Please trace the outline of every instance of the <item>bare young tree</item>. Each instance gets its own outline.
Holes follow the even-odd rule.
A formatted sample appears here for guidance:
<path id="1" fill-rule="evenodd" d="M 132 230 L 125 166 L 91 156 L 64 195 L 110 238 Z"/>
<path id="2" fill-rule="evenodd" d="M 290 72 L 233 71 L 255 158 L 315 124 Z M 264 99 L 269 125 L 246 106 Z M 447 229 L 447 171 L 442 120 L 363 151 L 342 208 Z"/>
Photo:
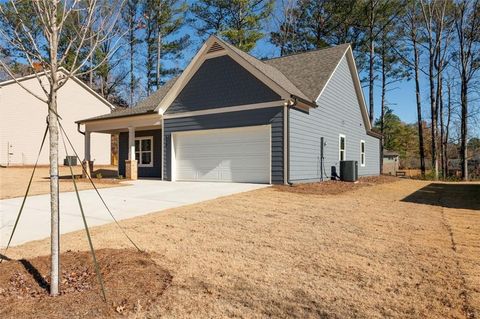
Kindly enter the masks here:
<path id="1" fill-rule="evenodd" d="M 291 44 L 296 42 L 295 41 L 297 34 L 296 26 L 299 15 L 296 11 L 297 9 L 297 0 L 281 0 L 277 5 L 279 8 L 275 14 L 273 14 L 271 19 L 274 26 L 274 31 L 271 32 L 271 42 L 280 47 L 280 55 L 283 56 L 295 50 L 294 45 Z"/>
<path id="2" fill-rule="evenodd" d="M 468 180 L 468 155 L 467 151 L 468 135 L 469 103 L 469 95 L 471 83 L 474 76 L 480 68 L 480 0 L 470 1 L 463 0 L 456 6 L 455 19 L 455 27 L 458 39 L 458 52 L 456 53 L 459 64 L 460 86 L 461 122 L 460 136 L 461 138 L 460 155 L 462 168 L 462 176 L 463 180 Z"/>
<path id="3" fill-rule="evenodd" d="M 111 39 L 118 43 L 122 36 L 116 33 L 115 25 L 119 15 L 123 2 L 122 0 L 92 0 L 82 1 L 78 0 L 64 1 L 57 0 L 41 1 L 28 1 L 22 2 L 11 0 L 0 4 L 0 36 L 3 42 L 18 52 L 32 68 L 39 83 L 41 90 L 39 94 L 23 85 L 20 81 L 15 81 L 26 91 L 47 105 L 49 141 L 50 180 L 51 230 L 51 273 L 50 294 L 54 296 L 58 295 L 60 278 L 59 272 L 60 266 L 59 253 L 60 249 L 59 236 L 59 184 L 58 167 L 59 119 L 57 97 L 59 91 L 71 77 L 88 74 L 99 67 L 109 59 L 111 55 L 106 55 L 102 60 L 93 62 L 93 56 L 101 44 Z M 0 59 L 0 66 L 15 80 L 15 75 L 4 61 Z M 29 14 L 19 8 L 20 4 L 36 17 L 36 23 L 32 25 Z M 72 28 L 74 32 L 64 32 L 67 27 Z M 61 67 L 65 67 L 68 72 L 61 72 Z M 39 64 L 43 70 L 36 69 Z M 68 58 L 70 65 L 65 64 Z"/>

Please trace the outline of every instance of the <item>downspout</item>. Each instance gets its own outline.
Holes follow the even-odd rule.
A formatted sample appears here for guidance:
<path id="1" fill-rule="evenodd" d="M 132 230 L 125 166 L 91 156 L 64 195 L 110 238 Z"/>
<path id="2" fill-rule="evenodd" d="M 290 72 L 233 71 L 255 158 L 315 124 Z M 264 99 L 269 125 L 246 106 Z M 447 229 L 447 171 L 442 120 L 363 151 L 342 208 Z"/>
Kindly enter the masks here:
<path id="1" fill-rule="evenodd" d="M 294 185 L 293 184 L 290 179 L 290 111 L 290 107 L 295 106 L 297 103 L 297 99 L 293 97 L 293 100 L 288 100 L 285 104 L 285 108 L 284 110 L 286 113 L 284 117 L 285 119 L 284 123 L 285 127 L 284 129 L 285 135 L 284 133 L 285 145 L 286 159 L 285 163 L 286 167 L 286 183 L 290 186 Z"/>

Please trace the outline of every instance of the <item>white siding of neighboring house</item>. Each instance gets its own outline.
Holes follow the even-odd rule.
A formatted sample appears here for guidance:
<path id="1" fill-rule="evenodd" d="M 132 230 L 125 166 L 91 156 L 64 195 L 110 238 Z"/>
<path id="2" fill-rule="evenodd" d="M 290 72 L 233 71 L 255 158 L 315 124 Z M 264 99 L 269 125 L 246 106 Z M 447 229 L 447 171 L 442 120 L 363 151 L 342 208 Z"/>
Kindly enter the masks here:
<path id="1" fill-rule="evenodd" d="M 35 161 L 46 124 L 47 106 L 20 87 L 16 82 L 0 87 L 0 165 L 6 165 L 7 161 L 12 165 L 32 165 Z M 63 118 L 62 122 L 65 129 L 80 157 L 84 159 L 84 136 L 77 131 L 77 125 L 75 121 L 107 113 L 110 111 L 109 107 L 82 86 L 70 79 L 58 92 L 58 114 Z M 91 142 L 91 157 L 95 164 L 110 164 L 110 135 L 92 133 Z M 40 95 L 44 94 L 36 78 L 21 81 L 23 85 Z M 48 146 L 48 136 L 40 157 L 39 165 L 49 165 Z M 59 145 L 59 151 L 60 165 L 65 157 L 65 151 L 60 138 Z M 7 145 L 11 145 L 10 151 L 12 155 L 8 156 Z M 71 151 L 69 148 L 69 155 L 73 155 Z M 48 83 L 45 78 L 43 83 Z"/>
<path id="2" fill-rule="evenodd" d="M 324 178 L 329 179 L 331 172 L 331 167 L 335 166 L 339 175 L 339 134 L 346 135 L 346 160 L 358 160 L 359 176 L 378 175 L 380 171 L 379 148 L 379 139 L 371 136 L 367 135 L 356 93 L 347 58 L 344 56 L 325 89 L 317 101 L 318 107 L 310 110 L 309 114 L 295 110 L 290 110 L 290 135 L 289 139 L 290 151 L 290 181 L 295 182 L 317 181 L 321 178 L 320 163 L 320 141 L 322 136 L 326 144 L 324 148 Z M 366 156 L 366 165 L 362 167 L 360 163 L 360 144 L 361 140 L 365 141 Z"/>

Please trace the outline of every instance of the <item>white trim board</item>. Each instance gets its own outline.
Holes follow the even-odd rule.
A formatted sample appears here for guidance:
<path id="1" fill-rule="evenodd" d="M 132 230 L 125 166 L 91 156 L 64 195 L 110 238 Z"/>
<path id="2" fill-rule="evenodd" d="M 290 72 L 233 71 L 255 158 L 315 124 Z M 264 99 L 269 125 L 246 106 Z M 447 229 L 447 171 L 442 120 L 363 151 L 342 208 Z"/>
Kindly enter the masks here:
<path id="1" fill-rule="evenodd" d="M 163 119 L 172 119 L 177 118 L 199 116 L 204 115 L 224 113 L 234 112 L 241 111 L 259 109 L 263 108 L 280 107 L 284 105 L 284 100 L 275 101 L 262 103 L 244 105 L 232 106 L 212 109 L 208 109 L 188 112 L 184 112 L 171 114 L 167 114 L 163 115 Z"/>
<path id="2" fill-rule="evenodd" d="M 365 167 L 366 165 L 366 144 L 365 140 L 360 140 L 360 165 L 361 167 Z M 363 145 L 363 153 L 362 150 L 362 143 Z M 363 154 L 363 158 L 362 157 Z M 363 163 L 362 161 L 363 160 Z"/>
<path id="3" fill-rule="evenodd" d="M 344 134 L 339 134 L 338 143 L 338 160 L 341 161 L 342 161 L 341 154 L 342 149 L 341 148 L 341 140 L 343 137 L 344 141 L 343 156 L 343 161 L 347 159 L 347 154 L 346 149 L 347 151 L 347 146 L 346 135 Z"/>
<path id="4" fill-rule="evenodd" d="M 139 152 L 138 150 L 139 155 L 139 159 L 137 159 L 138 167 L 153 167 L 154 165 L 154 141 L 153 136 L 138 136 L 140 137 L 135 137 L 135 141 L 139 140 Z M 147 152 L 151 153 L 150 164 L 142 164 L 142 156 L 141 158 L 142 153 L 149 153 Z M 150 140 L 150 143 L 151 151 L 143 151 L 142 148 L 141 141 L 143 140 Z M 137 150 L 135 150 L 135 153 L 137 153 Z"/>
<path id="5" fill-rule="evenodd" d="M 90 122 L 84 122 L 85 128 L 86 131 L 95 132 L 107 132 L 117 130 L 121 130 L 127 128 L 128 126 L 132 126 L 139 130 L 142 127 L 154 127 L 158 126 L 158 128 L 162 128 L 162 117 L 155 113 L 153 114 L 140 115 L 132 116 L 115 118 L 103 119 L 94 120 Z"/>

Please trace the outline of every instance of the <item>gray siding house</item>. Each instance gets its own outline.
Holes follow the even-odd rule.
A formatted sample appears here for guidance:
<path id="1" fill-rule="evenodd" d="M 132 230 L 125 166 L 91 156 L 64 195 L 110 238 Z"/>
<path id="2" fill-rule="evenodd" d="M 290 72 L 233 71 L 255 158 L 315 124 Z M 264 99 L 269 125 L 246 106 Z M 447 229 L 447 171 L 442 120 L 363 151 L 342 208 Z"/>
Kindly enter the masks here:
<path id="1" fill-rule="evenodd" d="M 85 128 L 86 145 L 90 145 L 89 138 L 91 132 L 119 134 L 119 174 L 128 176 L 155 177 L 170 181 L 207 181 L 264 183 L 281 184 L 319 181 L 329 179 L 334 171 L 339 172 L 340 160 L 358 160 L 359 176 L 378 175 L 380 171 L 379 147 L 380 135 L 372 132 L 351 48 L 348 44 L 314 51 L 261 61 L 212 35 L 205 43 L 181 75 L 169 81 L 156 92 L 134 107 L 79 121 Z M 86 161 L 91 158 L 86 149 Z"/>

